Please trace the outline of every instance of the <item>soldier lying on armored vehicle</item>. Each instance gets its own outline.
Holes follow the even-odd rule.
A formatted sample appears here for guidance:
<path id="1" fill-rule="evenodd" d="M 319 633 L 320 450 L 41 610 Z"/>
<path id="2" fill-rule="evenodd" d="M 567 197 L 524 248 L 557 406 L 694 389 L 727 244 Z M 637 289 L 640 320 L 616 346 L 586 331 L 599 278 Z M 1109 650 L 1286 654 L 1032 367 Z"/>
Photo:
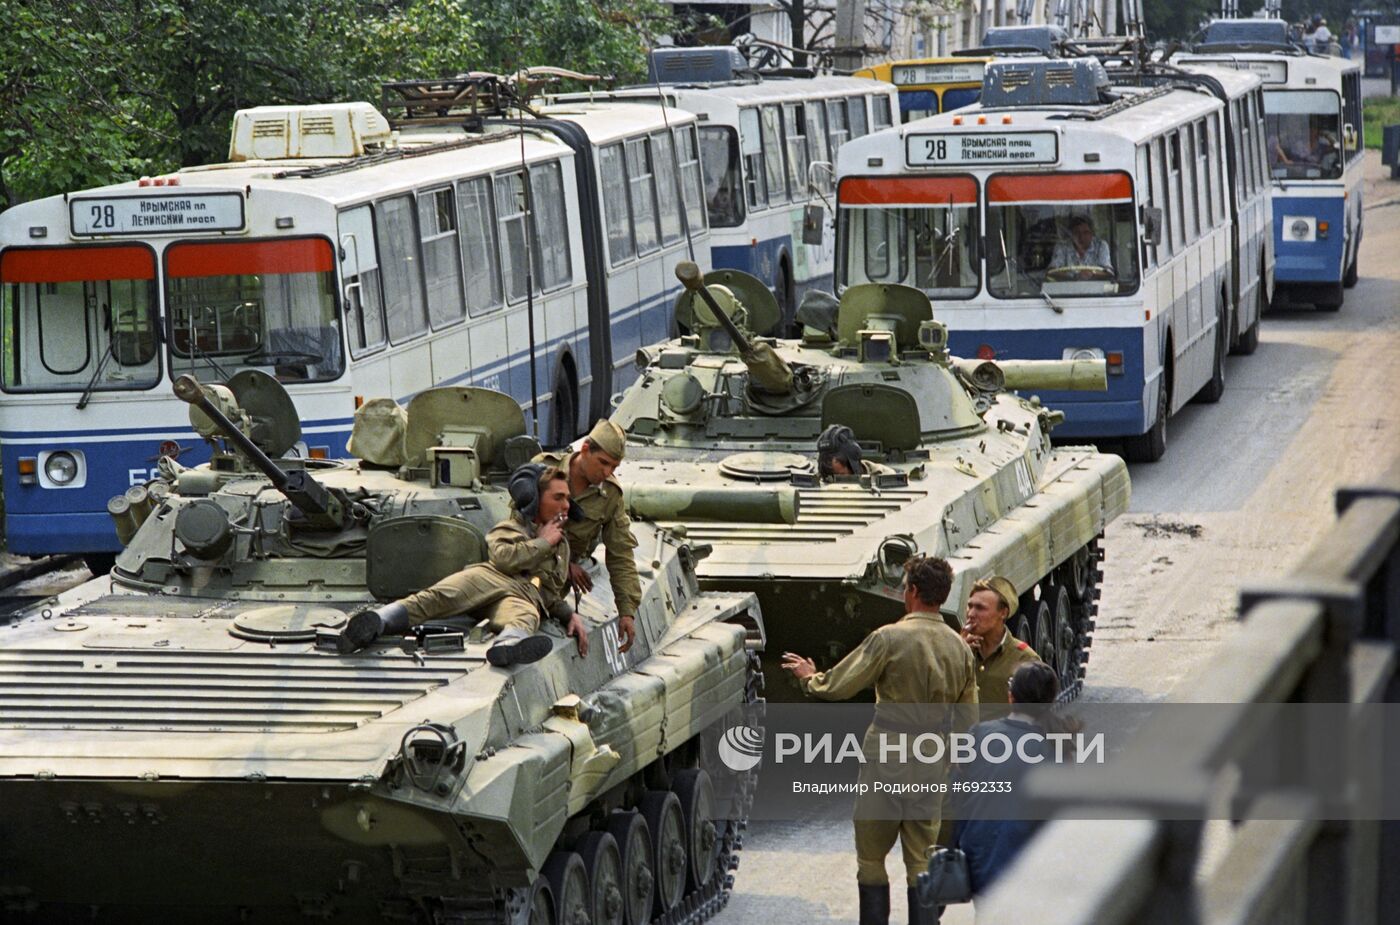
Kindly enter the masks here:
<path id="1" fill-rule="evenodd" d="M 489 664 L 499 667 L 535 662 L 549 654 L 553 644 L 548 636 L 536 633 L 544 614 L 564 625 L 568 636 L 576 637 L 580 655 L 586 655 L 588 643 L 584 623 L 565 598 L 569 576 L 570 550 L 563 523 L 574 514 L 566 473 L 555 467 L 531 462 L 514 470 L 507 485 L 515 511 L 491 530 L 487 537 L 489 562 L 473 564 L 422 591 L 388 604 L 362 610 L 352 616 L 339 641 L 342 654 L 359 651 L 385 635 L 400 635 L 416 624 L 465 615 L 486 619 L 497 637 L 486 653 Z"/>

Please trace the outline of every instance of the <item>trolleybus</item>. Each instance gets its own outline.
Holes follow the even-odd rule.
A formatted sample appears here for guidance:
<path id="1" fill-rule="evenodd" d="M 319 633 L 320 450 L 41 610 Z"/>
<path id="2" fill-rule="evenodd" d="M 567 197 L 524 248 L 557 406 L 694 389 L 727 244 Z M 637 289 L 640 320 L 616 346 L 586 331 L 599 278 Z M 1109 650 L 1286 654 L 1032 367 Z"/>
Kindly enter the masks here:
<path id="1" fill-rule="evenodd" d="M 1262 77 L 1265 126 L 1264 143 L 1271 181 L 1276 257 L 1276 303 L 1311 303 L 1321 310 L 1335 311 L 1342 306 L 1345 289 L 1355 285 L 1359 277 L 1359 249 L 1363 231 L 1361 63 L 1307 52 L 1287 42 L 1286 24 L 1279 20 L 1218 20 L 1207 28 L 1204 41 L 1191 54 L 1174 57 L 1178 63 L 1246 70 Z"/>
<path id="2" fill-rule="evenodd" d="M 570 105 L 527 119 L 489 120 L 513 112 L 500 96 L 493 111 L 440 114 L 451 99 L 490 100 L 500 85 L 467 88 L 455 81 L 394 84 L 409 102 L 395 127 L 368 103 L 251 109 L 236 116 L 229 162 L 23 204 L 0 215 L 0 312 L 5 348 L 0 374 L 0 447 L 9 549 L 23 554 L 110 554 L 119 547 L 105 502 L 132 484 L 147 481 L 163 455 L 191 465 L 207 455 L 169 385 L 182 372 L 215 382 L 252 367 L 285 382 L 303 420 L 303 454 L 342 455 L 359 400 L 387 394 L 402 401 L 430 386 L 456 383 L 495 387 L 522 401 L 541 440 L 560 444 L 578 433 L 581 415 L 604 416 L 612 394 L 629 380 L 637 347 L 666 337 L 678 261 L 708 254 L 696 119 L 648 105 Z"/>
<path id="3" fill-rule="evenodd" d="M 855 76 L 891 83 L 897 88 L 901 123 L 957 109 L 977 101 L 980 94 L 984 69 L 991 57 L 932 57 L 928 58 L 883 62 L 855 72 Z"/>
<path id="4" fill-rule="evenodd" d="M 1203 89 L 1110 86 L 1104 67 L 1095 59 L 1028 60 L 991 62 L 979 104 L 874 135 L 843 148 L 838 164 L 839 284 L 900 283 L 922 289 L 934 299 L 956 355 L 990 358 L 1104 358 L 1110 375 L 1108 393 L 1044 392 L 1041 399 L 1067 415 L 1056 436 L 1126 439 L 1127 455 L 1143 460 L 1159 459 L 1166 447 L 1166 418 L 1197 396 L 1211 402 L 1222 395 L 1229 326 L 1232 246 L 1223 102 Z"/>

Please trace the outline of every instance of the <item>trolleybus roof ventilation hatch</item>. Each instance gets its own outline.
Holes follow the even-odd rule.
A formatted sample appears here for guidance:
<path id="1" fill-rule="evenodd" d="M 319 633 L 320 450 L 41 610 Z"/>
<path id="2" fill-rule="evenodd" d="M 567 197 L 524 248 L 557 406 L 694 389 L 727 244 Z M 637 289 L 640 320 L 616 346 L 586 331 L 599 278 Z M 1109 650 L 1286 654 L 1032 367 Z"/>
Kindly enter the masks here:
<path id="1" fill-rule="evenodd" d="M 648 56 L 648 83 L 681 84 L 727 82 L 751 76 L 752 71 L 745 56 L 734 46 L 702 46 L 698 47 L 665 47 L 653 49 Z"/>
<path id="2" fill-rule="evenodd" d="M 1000 108 L 1024 106 L 1088 105 L 1096 106 L 1106 102 L 1102 93 L 1110 84 L 1103 65 L 1093 59 L 1041 60 L 990 63 L 987 67 L 981 98 L 983 108 Z"/>
<path id="3" fill-rule="evenodd" d="M 1290 47 L 1287 22 L 1275 19 L 1224 19 L 1212 22 L 1206 27 L 1203 38 L 1196 50 L 1201 50 L 1201 46 L 1233 47 L 1248 46 L 1274 46 L 1286 49 Z"/>

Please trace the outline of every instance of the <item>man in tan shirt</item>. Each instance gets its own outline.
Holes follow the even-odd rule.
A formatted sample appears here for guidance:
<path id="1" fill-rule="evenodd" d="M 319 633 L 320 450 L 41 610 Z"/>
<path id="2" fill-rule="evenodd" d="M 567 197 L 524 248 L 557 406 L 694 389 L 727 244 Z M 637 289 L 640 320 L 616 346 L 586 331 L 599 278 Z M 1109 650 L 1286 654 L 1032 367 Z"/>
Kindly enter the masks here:
<path id="1" fill-rule="evenodd" d="M 632 534 L 621 483 L 613 476 L 625 453 L 625 434 L 619 426 L 608 420 L 599 420 L 577 451 L 566 454 L 558 453 L 541 454 L 535 460 L 558 467 L 567 477 L 573 503 L 580 515 L 567 521 L 564 527 L 572 557 L 569 567 L 569 578 L 574 587 L 585 593 L 592 589 L 592 579 L 582 563 L 602 541 L 615 606 L 619 615 L 618 629 L 622 644 L 619 651 L 627 652 L 635 638 L 634 619 L 641 600 L 640 580 L 635 559 L 636 538 Z"/>
<path id="2" fill-rule="evenodd" d="M 1007 704 L 1010 678 L 1021 664 L 1041 660 L 1027 642 L 1017 639 L 1007 628 L 1007 621 L 1015 614 L 1019 602 L 1014 585 L 1003 576 L 976 581 L 969 595 L 962 635 L 972 650 L 975 658 L 980 703 Z"/>
<path id="3" fill-rule="evenodd" d="M 556 468 L 531 462 L 512 472 L 508 487 L 515 510 L 487 535 L 488 562 L 473 564 L 404 599 L 354 614 L 341 637 L 340 651 L 348 653 L 364 648 L 384 634 L 403 634 L 411 625 L 471 613 L 486 619 L 497 637 L 487 652 L 488 662 L 497 667 L 531 663 L 549 654 L 553 645 L 548 636 L 536 634 L 544 613 L 565 626 L 567 634 L 577 639 L 580 654 L 587 656 L 587 637 L 583 622 L 565 598 L 570 558 L 564 525 L 571 509 L 567 477 Z"/>
<path id="4" fill-rule="evenodd" d="M 895 704 L 977 704 L 977 691 L 972 654 L 938 612 L 952 587 L 952 571 L 944 559 L 916 556 L 905 564 L 904 602 L 907 613 L 901 620 L 875 629 L 861 644 L 830 670 L 818 673 L 812 660 L 788 652 L 783 655 L 783 668 L 793 673 L 807 693 L 822 700 L 845 700 L 873 686 L 876 699 L 876 720 L 867 731 L 864 743 L 867 770 L 880 751 L 879 738 L 882 732 L 900 734 L 886 719 L 882 724 L 881 706 Z M 890 904 L 886 856 L 897 839 L 901 842 L 913 925 L 921 920 L 914 887 L 939 830 L 939 800 L 925 796 L 908 808 L 896 797 L 861 797 L 854 820 L 861 925 L 884 925 L 888 920 Z M 933 784 L 947 780 L 947 761 L 918 767 L 918 781 Z M 899 816 L 903 807 L 920 815 Z M 928 728 L 909 729 L 913 733 L 936 731 Z"/>

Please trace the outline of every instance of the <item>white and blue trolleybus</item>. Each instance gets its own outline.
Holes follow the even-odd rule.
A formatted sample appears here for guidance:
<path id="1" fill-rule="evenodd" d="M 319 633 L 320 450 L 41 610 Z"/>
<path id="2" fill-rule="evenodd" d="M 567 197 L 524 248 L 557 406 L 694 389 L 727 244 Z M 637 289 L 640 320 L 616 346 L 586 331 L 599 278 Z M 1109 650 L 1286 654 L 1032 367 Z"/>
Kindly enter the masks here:
<path id="1" fill-rule="evenodd" d="M 344 455 L 355 409 L 364 398 L 389 395 L 401 401 L 443 383 L 502 389 L 523 403 L 542 442 L 559 444 L 575 437 L 583 420 L 608 414 L 610 397 L 633 377 L 635 350 L 667 336 L 677 261 L 708 255 L 696 119 L 642 104 L 569 105 L 522 118 L 494 77 L 391 85 L 385 100 L 403 108 L 393 125 L 369 103 L 251 109 L 235 117 L 229 162 L 27 203 L 0 215 L 0 317 L 5 335 L 0 375 L 0 437 L 8 546 L 19 554 L 82 553 L 96 565 L 120 547 L 105 505 L 109 498 L 151 478 L 163 455 L 191 465 L 208 456 L 169 385 L 181 373 L 221 382 L 243 369 L 262 369 L 285 384 L 302 418 L 303 455 Z M 453 111 L 454 99 L 473 102 L 470 111 Z"/>
<path id="2" fill-rule="evenodd" d="M 1195 397 L 1212 402 L 1224 392 L 1224 358 L 1235 330 L 1232 229 L 1224 102 L 1200 83 L 1138 87 L 1113 85 L 1098 59 L 1018 59 L 989 63 L 981 101 L 972 107 L 914 122 L 849 143 L 838 160 L 838 284 L 899 283 L 923 289 L 934 300 L 939 317 L 948 324 L 953 353 L 980 358 L 1104 358 L 1110 375 L 1108 393 L 1042 392 L 1045 403 L 1066 413 L 1056 437 L 1125 439 L 1128 456 L 1151 461 L 1165 452 L 1167 418 Z"/>

